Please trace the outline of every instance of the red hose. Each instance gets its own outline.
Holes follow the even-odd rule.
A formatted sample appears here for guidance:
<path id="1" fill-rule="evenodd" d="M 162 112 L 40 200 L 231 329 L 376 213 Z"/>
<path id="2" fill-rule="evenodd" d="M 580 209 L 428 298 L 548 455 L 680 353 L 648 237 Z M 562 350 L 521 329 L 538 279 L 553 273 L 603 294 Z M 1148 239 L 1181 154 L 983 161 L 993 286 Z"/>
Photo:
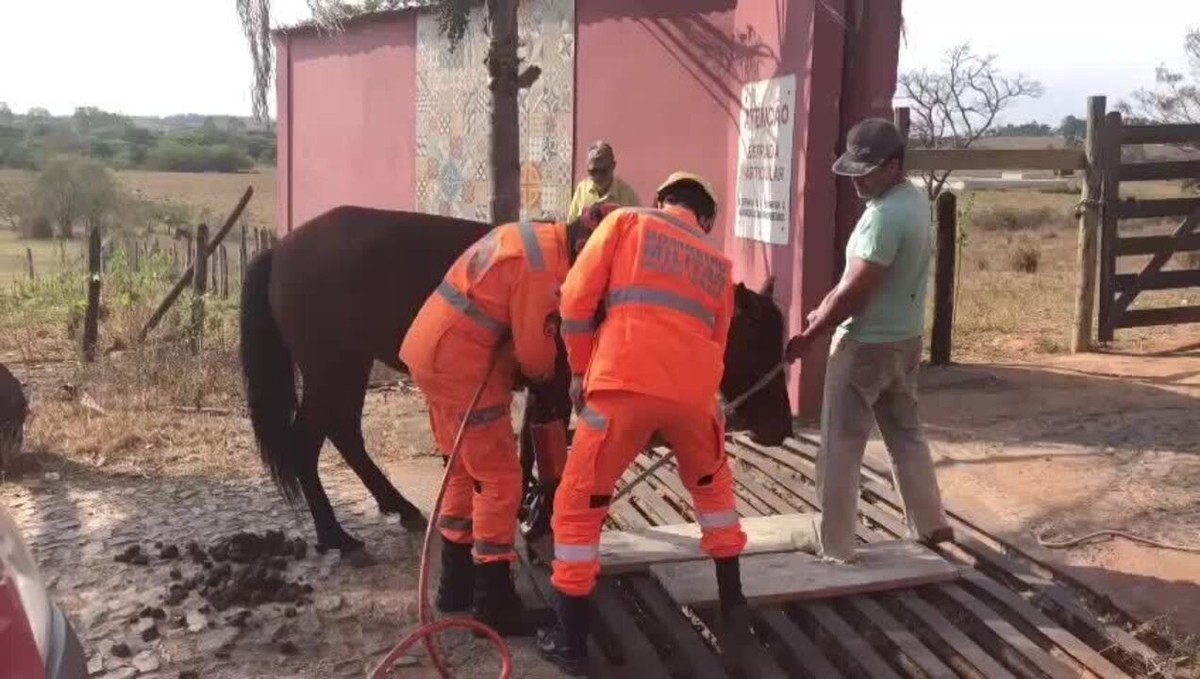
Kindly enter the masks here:
<path id="1" fill-rule="evenodd" d="M 500 350 L 493 353 L 483 379 L 475 392 L 461 423 L 448 459 L 436 501 L 425 532 L 418 583 L 420 627 L 406 637 L 388 653 L 371 674 L 372 679 L 385 679 L 396 661 L 401 657 L 418 641 L 422 641 L 439 675 L 445 679 L 453 679 L 435 640 L 435 635 L 449 629 L 469 629 L 484 634 L 499 651 L 501 658 L 501 670 L 500 679 L 509 679 L 512 669 L 511 652 L 503 638 L 488 625 L 469 617 L 451 618 L 435 621 L 429 599 L 430 552 L 436 523 L 447 487 L 451 472 L 457 460 L 468 420 L 478 404 Z"/>

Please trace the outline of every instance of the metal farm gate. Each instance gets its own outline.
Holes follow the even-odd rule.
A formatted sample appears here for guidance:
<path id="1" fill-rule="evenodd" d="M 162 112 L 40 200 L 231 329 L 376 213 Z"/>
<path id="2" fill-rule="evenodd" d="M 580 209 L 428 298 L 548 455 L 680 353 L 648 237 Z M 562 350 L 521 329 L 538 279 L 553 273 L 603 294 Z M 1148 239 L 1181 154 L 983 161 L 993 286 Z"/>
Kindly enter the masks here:
<path id="1" fill-rule="evenodd" d="M 1200 287 L 1200 269 L 1162 271 L 1174 254 L 1200 250 L 1200 197 L 1121 199 L 1120 183 L 1171 180 L 1200 180 L 1200 159 L 1141 162 L 1122 162 L 1122 148 L 1127 145 L 1163 144 L 1200 148 L 1200 124 L 1125 125 L 1119 112 L 1108 112 L 1101 130 L 1100 177 L 1102 184 L 1100 200 L 1101 213 L 1098 339 L 1102 342 L 1112 341 L 1115 329 L 1200 322 L 1200 305 L 1135 309 L 1130 307 L 1141 291 Z M 1121 236 L 1119 226 L 1121 219 L 1183 218 L 1171 235 Z M 1117 261 L 1123 256 L 1152 256 L 1139 273 L 1118 273 Z"/>

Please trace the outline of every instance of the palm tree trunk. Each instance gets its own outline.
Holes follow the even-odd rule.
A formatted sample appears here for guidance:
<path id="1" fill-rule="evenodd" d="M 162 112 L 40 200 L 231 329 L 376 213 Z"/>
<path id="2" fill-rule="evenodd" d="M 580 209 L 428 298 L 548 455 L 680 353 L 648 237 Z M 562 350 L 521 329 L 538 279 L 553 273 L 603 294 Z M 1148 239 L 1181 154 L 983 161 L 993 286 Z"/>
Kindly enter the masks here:
<path id="1" fill-rule="evenodd" d="M 518 94 L 518 0 L 489 0 L 491 39 L 488 62 L 493 97 L 491 153 L 493 188 L 492 223 L 504 223 L 518 220 L 520 216 L 520 160 Z"/>

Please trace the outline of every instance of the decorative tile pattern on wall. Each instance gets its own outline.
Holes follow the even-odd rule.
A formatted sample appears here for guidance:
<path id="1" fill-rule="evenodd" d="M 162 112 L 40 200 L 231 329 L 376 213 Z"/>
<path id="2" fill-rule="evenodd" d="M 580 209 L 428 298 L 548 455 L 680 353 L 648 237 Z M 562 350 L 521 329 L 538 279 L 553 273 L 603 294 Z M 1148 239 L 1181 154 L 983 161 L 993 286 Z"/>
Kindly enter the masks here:
<path id="1" fill-rule="evenodd" d="M 417 57 L 417 209 L 424 212 L 483 220 L 490 220 L 491 182 L 489 155 L 491 100 L 485 63 L 489 39 L 483 30 L 483 8 L 474 11 L 468 32 L 452 54 L 447 39 L 439 33 L 435 14 L 424 12 L 418 16 Z M 520 52 L 525 64 L 536 64 L 543 70 L 538 82 L 519 96 L 521 147 L 522 218 L 564 217 L 572 193 L 575 26 L 574 0 L 524 0 L 519 7 Z"/>

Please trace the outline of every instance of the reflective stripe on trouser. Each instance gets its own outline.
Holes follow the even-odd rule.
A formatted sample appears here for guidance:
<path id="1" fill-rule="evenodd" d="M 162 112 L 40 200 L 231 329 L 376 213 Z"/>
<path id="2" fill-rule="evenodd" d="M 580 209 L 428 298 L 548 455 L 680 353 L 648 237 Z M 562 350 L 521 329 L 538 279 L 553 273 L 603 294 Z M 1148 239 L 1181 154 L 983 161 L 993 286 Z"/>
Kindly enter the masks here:
<path id="1" fill-rule="evenodd" d="M 461 544 L 473 544 L 473 554 L 476 562 L 507 561 L 515 560 L 516 525 L 521 493 L 521 475 L 509 413 L 509 402 L 480 406 L 470 417 L 459 453 L 459 462 L 451 471 L 437 524 L 439 530 L 446 539 Z M 430 419 L 434 434 L 443 455 L 448 455 L 463 417 L 460 405 L 451 406 L 429 402 Z"/>
<path id="2" fill-rule="evenodd" d="M 822 509 L 818 534 L 822 553 L 830 557 L 845 560 L 853 557 L 861 463 L 873 425 L 878 425 L 893 464 L 893 472 L 911 530 L 919 537 L 947 525 L 930 451 L 922 430 L 917 407 L 917 377 L 922 351 L 921 338 L 886 344 L 862 344 L 842 337 L 835 339 L 827 365 L 821 423 L 822 442 L 817 461 L 817 480 Z"/>
<path id="3" fill-rule="evenodd" d="M 606 391 L 590 392 L 580 417 L 562 481 L 556 494 L 552 523 L 555 545 L 552 582 L 556 589 L 569 596 L 585 596 L 593 590 L 599 570 L 599 545 L 601 529 L 616 482 L 647 444 L 653 432 L 659 432 L 676 452 L 681 478 L 691 494 L 702 531 L 701 548 L 715 558 L 737 556 L 747 543 L 737 516 L 731 471 L 725 457 L 723 427 L 715 406 L 707 414 L 694 406 L 632 392 Z"/>

